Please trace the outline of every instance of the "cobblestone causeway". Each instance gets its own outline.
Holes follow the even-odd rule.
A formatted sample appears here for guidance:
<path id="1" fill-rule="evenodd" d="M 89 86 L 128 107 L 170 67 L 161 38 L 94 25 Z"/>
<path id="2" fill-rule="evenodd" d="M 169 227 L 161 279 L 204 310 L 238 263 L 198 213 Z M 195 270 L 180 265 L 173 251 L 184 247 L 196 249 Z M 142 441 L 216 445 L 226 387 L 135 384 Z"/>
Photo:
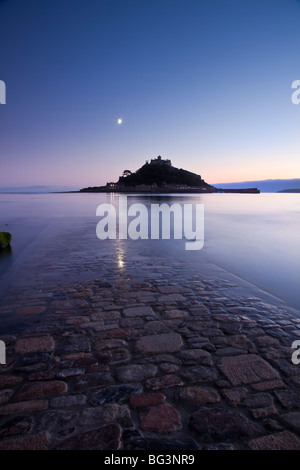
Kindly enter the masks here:
<path id="1" fill-rule="evenodd" d="M 38 284 L 36 294 L 28 298 L 10 294 L 1 312 L 7 316 L 16 315 L 28 325 L 22 331 L 2 336 L 7 346 L 7 364 L 0 367 L 0 449 L 147 449 L 176 450 L 223 449 L 300 449 L 300 367 L 292 363 L 292 342 L 300 337 L 300 314 L 275 299 L 267 301 L 259 291 L 254 295 L 241 291 L 239 285 L 223 275 L 207 277 L 190 273 L 178 263 L 171 266 L 157 263 L 147 265 L 141 261 L 133 261 L 129 270 L 119 273 L 109 267 L 94 279 L 69 283 L 56 289 Z"/>

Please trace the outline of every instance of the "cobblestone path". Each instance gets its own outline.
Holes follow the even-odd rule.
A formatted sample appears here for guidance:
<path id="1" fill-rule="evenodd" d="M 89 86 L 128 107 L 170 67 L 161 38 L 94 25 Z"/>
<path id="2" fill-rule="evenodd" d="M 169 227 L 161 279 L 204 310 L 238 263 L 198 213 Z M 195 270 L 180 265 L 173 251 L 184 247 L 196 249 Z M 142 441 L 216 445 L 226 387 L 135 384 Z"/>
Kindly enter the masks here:
<path id="1" fill-rule="evenodd" d="M 239 286 L 224 276 L 201 277 L 189 272 L 178 263 L 171 266 L 155 264 L 146 266 L 142 261 L 137 261 L 122 275 L 107 272 L 96 279 L 70 283 L 55 290 L 49 287 L 26 299 L 12 296 L 1 312 L 8 316 L 13 314 L 32 323 L 23 331 L 2 336 L 7 348 L 7 365 L 0 365 L 0 449 L 144 449 L 148 450 L 247 449 L 300 449 L 300 366 L 292 363 L 292 343 L 300 337 L 300 318 L 296 312 L 276 300 L 267 302 L 262 296 L 241 294 Z M 137 281 L 137 272 L 142 273 Z"/>

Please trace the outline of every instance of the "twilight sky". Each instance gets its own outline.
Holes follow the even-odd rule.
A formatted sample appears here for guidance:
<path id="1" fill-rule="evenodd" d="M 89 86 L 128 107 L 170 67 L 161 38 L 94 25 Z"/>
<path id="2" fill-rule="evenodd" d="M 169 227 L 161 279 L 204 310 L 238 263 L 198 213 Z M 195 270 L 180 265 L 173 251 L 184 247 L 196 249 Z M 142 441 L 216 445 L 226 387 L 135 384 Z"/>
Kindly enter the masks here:
<path id="1" fill-rule="evenodd" d="M 0 0 L 0 79 L 6 83 L 6 105 L 0 105 L 0 186 L 53 185 L 70 185 L 78 188 L 104 184 L 117 179 L 124 169 L 135 171 L 148 159 L 161 155 L 172 160 L 173 165 L 198 173 L 209 183 L 300 177 L 300 105 L 291 104 L 292 82 L 300 79 L 299 45 L 300 41 L 300 0 Z M 123 121 L 120 126 L 117 122 L 120 117 Z"/>

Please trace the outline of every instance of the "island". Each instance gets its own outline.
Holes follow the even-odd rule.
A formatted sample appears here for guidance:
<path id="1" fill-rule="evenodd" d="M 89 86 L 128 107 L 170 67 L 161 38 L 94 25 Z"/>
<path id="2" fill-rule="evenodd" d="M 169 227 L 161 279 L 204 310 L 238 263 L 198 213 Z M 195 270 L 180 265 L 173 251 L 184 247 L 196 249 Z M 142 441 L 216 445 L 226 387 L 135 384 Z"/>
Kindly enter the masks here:
<path id="1" fill-rule="evenodd" d="M 257 188 L 237 189 L 223 189 L 217 188 L 205 182 L 201 176 L 189 171 L 179 168 L 174 167 L 169 159 L 164 159 L 159 155 L 158 157 L 145 162 L 143 166 L 136 171 L 124 170 L 122 176 L 120 176 L 117 182 L 109 182 L 104 186 L 89 187 L 81 189 L 79 192 L 122 192 L 126 193 L 130 192 L 139 193 L 149 192 L 156 193 L 261 193 Z"/>

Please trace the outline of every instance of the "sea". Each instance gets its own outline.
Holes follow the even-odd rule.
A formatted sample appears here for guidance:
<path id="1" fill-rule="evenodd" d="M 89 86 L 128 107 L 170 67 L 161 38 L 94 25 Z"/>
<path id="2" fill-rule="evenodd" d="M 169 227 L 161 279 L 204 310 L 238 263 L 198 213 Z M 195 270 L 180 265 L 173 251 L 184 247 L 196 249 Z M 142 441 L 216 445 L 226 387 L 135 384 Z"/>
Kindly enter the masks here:
<path id="1" fill-rule="evenodd" d="M 300 194 L 267 193 L 255 194 L 155 194 L 75 193 L 24 194 L 0 194 L 0 231 L 9 231 L 12 235 L 11 248 L 0 251 L 0 334 L 1 330 L 1 309 L 7 311 L 6 294 L 15 292 L 17 297 L 21 292 L 28 300 L 38 284 L 41 294 L 63 284 L 90 279 L 103 275 L 102 265 L 104 261 L 110 261 L 114 272 L 126 275 L 126 270 L 134 269 L 134 262 L 152 265 L 155 272 L 155 265 L 161 263 L 171 266 L 180 266 L 185 276 L 190 272 L 203 277 L 209 272 L 223 272 L 248 285 L 300 311 Z M 162 228 L 158 239 L 148 238 L 133 239 L 129 235 L 125 238 L 120 237 L 120 214 L 124 224 L 124 214 L 119 213 L 120 197 L 125 198 L 128 208 L 135 204 L 135 209 L 140 209 L 135 216 L 128 216 L 127 224 L 138 216 L 148 218 L 148 229 L 151 223 L 150 214 L 152 205 L 165 204 L 169 207 L 178 203 L 184 213 L 184 206 L 189 205 L 193 211 L 193 227 L 196 227 L 196 206 L 201 207 L 203 242 L 200 249 L 186 250 L 186 238 L 174 238 L 174 229 L 170 233 L 170 237 L 162 239 Z M 109 227 L 116 228 L 114 238 L 99 239 L 99 223 L 103 218 L 99 213 L 110 214 Z M 140 227 L 135 223 L 136 233 Z M 171 217 L 171 229 L 174 222 Z"/>

